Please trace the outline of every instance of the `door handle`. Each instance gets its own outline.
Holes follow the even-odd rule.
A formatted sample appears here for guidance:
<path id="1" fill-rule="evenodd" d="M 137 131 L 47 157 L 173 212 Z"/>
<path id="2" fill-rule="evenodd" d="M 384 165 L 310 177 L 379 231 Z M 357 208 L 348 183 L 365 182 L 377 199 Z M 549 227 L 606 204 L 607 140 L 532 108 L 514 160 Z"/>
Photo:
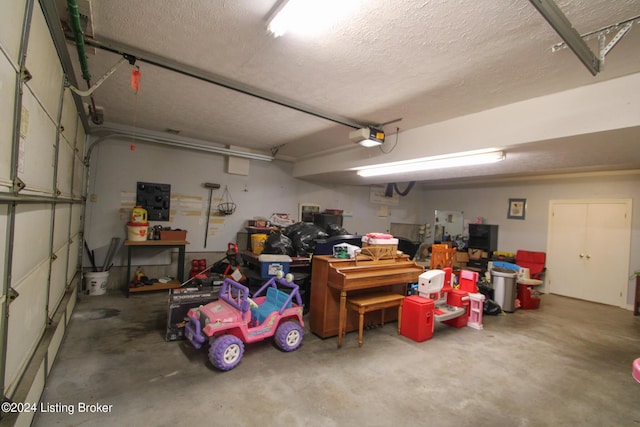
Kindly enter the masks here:
<path id="1" fill-rule="evenodd" d="M 586 257 L 588 259 L 592 258 L 591 257 L 591 256 L 587 254 Z"/>
<path id="2" fill-rule="evenodd" d="M 578 256 L 581 258 L 584 258 L 585 256 L 586 255 L 582 253 Z"/>

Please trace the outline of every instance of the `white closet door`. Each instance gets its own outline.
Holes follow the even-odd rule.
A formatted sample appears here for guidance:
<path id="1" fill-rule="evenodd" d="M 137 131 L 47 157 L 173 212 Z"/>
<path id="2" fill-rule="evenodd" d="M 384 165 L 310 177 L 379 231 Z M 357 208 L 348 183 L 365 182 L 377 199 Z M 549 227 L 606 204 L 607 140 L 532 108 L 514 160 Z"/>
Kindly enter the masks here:
<path id="1" fill-rule="evenodd" d="M 594 200 L 592 201 L 552 201 L 550 205 L 547 268 L 547 282 L 551 293 L 625 308 L 627 296 L 631 231 L 631 200 Z"/>
<path id="2" fill-rule="evenodd" d="M 546 279 L 551 293 L 577 298 L 583 298 L 584 274 L 584 237 L 587 224 L 587 204 L 552 204 L 551 212 L 548 242 L 547 267 Z"/>
<path id="3" fill-rule="evenodd" d="M 587 278 L 585 282 L 584 299 L 591 301 L 612 305 L 623 306 L 626 301 L 626 297 L 629 267 L 630 233 L 631 211 L 625 202 L 619 203 L 589 203 L 588 208 L 588 228 L 586 234 L 585 259 Z"/>

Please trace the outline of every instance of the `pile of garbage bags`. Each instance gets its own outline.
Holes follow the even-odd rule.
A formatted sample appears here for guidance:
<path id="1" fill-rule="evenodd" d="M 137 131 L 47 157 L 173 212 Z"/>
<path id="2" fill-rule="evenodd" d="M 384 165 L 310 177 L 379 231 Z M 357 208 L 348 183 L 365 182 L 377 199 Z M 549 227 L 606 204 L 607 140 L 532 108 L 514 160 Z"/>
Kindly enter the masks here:
<path id="1" fill-rule="evenodd" d="M 318 239 L 325 239 L 332 236 L 346 235 L 350 234 L 345 229 L 335 224 L 328 224 L 325 228 L 315 224 L 302 222 L 298 222 L 282 229 L 281 232 L 276 232 L 269 235 L 265 243 L 263 253 L 268 254 L 276 254 L 294 256 L 308 256 L 314 252 L 316 241 Z"/>

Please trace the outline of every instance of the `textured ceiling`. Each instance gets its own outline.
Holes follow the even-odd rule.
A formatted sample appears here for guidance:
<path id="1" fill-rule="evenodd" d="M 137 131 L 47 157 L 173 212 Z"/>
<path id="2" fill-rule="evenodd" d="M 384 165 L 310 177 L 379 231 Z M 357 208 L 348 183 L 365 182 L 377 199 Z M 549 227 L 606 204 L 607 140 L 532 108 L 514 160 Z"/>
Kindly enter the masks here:
<path id="1" fill-rule="evenodd" d="M 568 48 L 554 53 L 549 49 L 561 39 L 528 0 L 473 1 L 469 0 L 361 0 L 354 13 L 341 19 L 319 37 L 303 37 L 293 33 L 274 39 L 265 29 L 266 17 L 276 0 L 188 1 L 158 0 L 150 2 L 124 0 L 80 1 L 81 10 L 90 10 L 88 36 L 107 45 L 160 58 L 170 63 L 226 80 L 251 92 L 259 92 L 331 116 L 362 124 L 381 124 L 402 118 L 385 129 L 392 134 L 397 126 L 403 131 L 503 105 L 640 72 L 640 25 L 636 25 L 607 56 L 604 71 L 593 77 Z M 140 61 L 142 85 L 137 96 L 130 86 L 130 65 L 121 66 L 94 94 L 95 103 L 104 110 L 105 123 L 163 132 L 170 128 L 180 130 L 180 135 L 217 144 L 238 146 L 269 153 L 277 151 L 279 158 L 293 160 L 354 145 L 348 140 L 349 127 Z M 640 3 L 636 0 L 564 0 L 557 3 L 579 33 L 586 33 L 640 15 Z M 566 141 L 566 149 L 549 142 L 524 147 L 513 155 L 532 157 L 522 164 L 552 164 L 558 168 L 606 170 L 604 157 L 574 156 L 571 151 L 577 141 Z M 88 63 L 94 82 L 122 57 L 103 49 L 89 49 Z M 631 151 L 624 161 L 610 159 L 615 168 L 640 166 L 640 159 L 626 139 L 621 152 Z M 59 19 L 66 25 L 65 1 L 58 0 Z M 484 175 L 509 175 L 515 172 L 506 167 Z M 74 45 L 67 43 L 80 82 Z M 433 180 L 429 174 L 403 178 Z M 591 137 L 595 153 L 601 139 Z M 637 133 L 623 136 L 637 142 Z M 589 44 L 597 52 L 595 40 Z M 439 174 L 438 181 L 449 175 Z M 560 150 L 552 155 L 552 147 Z"/>

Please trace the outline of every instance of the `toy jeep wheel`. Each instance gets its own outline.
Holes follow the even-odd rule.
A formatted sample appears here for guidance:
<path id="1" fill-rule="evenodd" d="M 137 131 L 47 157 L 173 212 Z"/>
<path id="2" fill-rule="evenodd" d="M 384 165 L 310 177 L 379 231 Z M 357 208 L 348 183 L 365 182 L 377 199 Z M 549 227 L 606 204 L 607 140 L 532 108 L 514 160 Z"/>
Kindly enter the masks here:
<path id="1" fill-rule="evenodd" d="M 301 345 L 304 333 L 302 327 L 298 323 L 291 321 L 287 321 L 279 325 L 274 338 L 277 346 L 281 349 L 287 352 L 295 350 Z"/>
<path id="2" fill-rule="evenodd" d="M 239 363 L 243 355 L 244 345 L 240 339 L 232 335 L 223 335 L 213 341 L 209 349 L 209 360 L 218 369 L 225 371 L 232 369 Z"/>

